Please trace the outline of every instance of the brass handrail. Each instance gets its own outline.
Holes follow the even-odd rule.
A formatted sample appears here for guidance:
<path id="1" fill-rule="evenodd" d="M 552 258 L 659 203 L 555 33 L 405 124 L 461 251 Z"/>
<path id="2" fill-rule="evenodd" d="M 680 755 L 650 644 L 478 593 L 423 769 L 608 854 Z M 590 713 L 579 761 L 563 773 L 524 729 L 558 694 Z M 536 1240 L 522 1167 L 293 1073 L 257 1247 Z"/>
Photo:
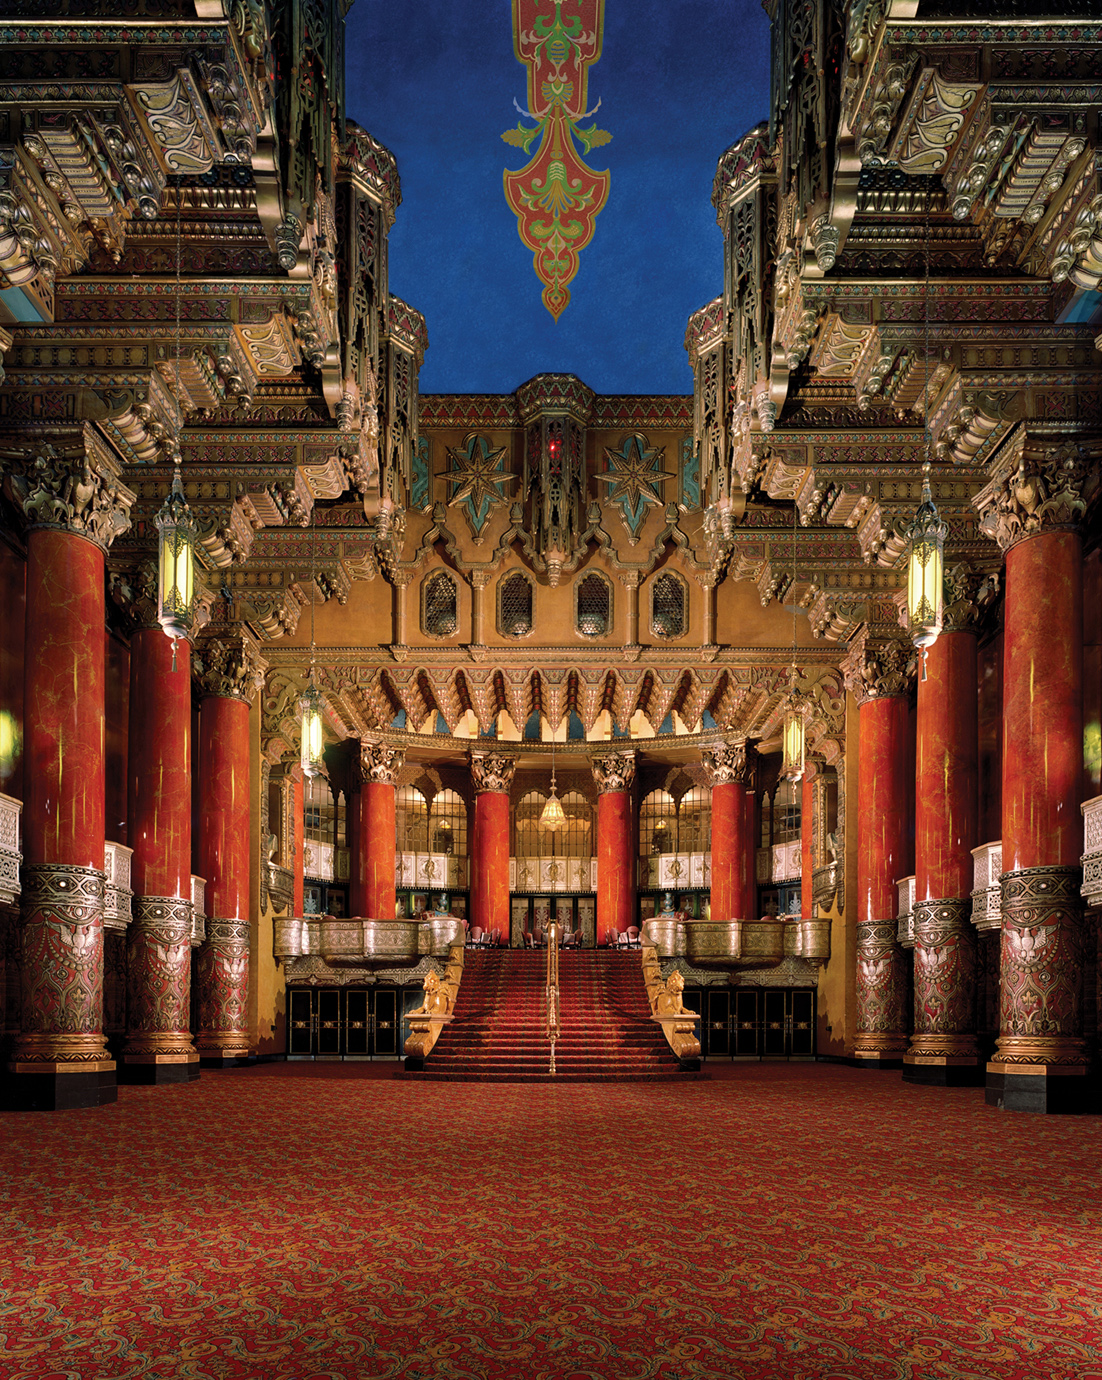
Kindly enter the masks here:
<path id="1" fill-rule="evenodd" d="M 560 1006 L 558 928 L 556 921 L 551 921 L 547 934 L 547 958 L 545 996 L 546 1010 L 546 1034 L 550 1044 L 550 1074 L 554 1075 L 556 1071 L 555 1060 L 555 1046 L 560 1034 Z"/>

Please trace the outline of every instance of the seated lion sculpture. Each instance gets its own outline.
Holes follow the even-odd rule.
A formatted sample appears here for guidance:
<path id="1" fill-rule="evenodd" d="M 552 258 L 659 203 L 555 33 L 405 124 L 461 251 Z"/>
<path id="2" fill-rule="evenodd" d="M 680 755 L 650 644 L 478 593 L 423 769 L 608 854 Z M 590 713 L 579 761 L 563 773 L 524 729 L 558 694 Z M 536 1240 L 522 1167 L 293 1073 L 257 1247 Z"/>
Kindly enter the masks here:
<path id="1" fill-rule="evenodd" d="M 449 1015 L 450 1000 L 447 991 L 441 988 L 440 979 L 435 970 L 429 970 L 424 979 L 424 996 L 422 1006 L 409 1014 L 413 1016 L 434 1015 Z"/>
<path id="2" fill-rule="evenodd" d="M 655 1014 L 660 1016 L 665 1015 L 683 1015 L 695 1018 L 698 1013 L 688 1010 L 683 1004 L 684 978 L 676 968 L 667 978 L 664 989 L 660 989 L 657 996 Z"/>

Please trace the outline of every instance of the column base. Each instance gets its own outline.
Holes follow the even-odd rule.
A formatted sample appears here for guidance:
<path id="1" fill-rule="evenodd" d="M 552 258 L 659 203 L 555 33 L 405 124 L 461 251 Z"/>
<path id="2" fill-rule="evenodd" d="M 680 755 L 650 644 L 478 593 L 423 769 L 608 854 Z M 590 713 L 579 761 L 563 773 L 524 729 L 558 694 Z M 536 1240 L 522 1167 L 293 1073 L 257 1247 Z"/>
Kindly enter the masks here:
<path id="1" fill-rule="evenodd" d="M 854 1066 L 860 1068 L 899 1071 L 903 1066 L 903 1056 L 902 1051 L 874 1051 L 856 1050 L 853 1057 Z"/>
<path id="2" fill-rule="evenodd" d="M 977 1056 L 908 1055 L 903 1058 L 903 1081 L 914 1084 L 945 1087 L 977 1087 L 985 1085 L 985 1068 Z"/>
<path id="3" fill-rule="evenodd" d="M 199 1054 L 192 1052 L 185 1055 L 177 1054 L 124 1054 L 118 1070 L 118 1082 L 130 1085 L 158 1085 L 184 1083 L 197 1080 L 200 1076 Z"/>
<path id="4" fill-rule="evenodd" d="M 44 1069 L 39 1065 L 13 1063 L 0 1080 L 0 1106 L 10 1110 L 71 1110 L 108 1105 L 117 1102 L 116 1068 L 113 1061 L 105 1060 L 95 1068 L 83 1068 L 76 1071 L 64 1068 Z"/>
<path id="5" fill-rule="evenodd" d="M 252 1052 L 236 1054 L 217 1051 L 200 1051 L 199 1058 L 199 1068 L 204 1069 L 223 1069 L 245 1067 L 254 1065 L 258 1062 L 256 1053 Z"/>
<path id="6" fill-rule="evenodd" d="M 985 1104 L 1004 1110 L 1044 1114 L 1096 1114 L 1102 1111 L 1102 1097 L 1097 1081 L 1088 1076 L 1087 1065 L 1011 1065 L 993 1060 L 986 1065 Z"/>

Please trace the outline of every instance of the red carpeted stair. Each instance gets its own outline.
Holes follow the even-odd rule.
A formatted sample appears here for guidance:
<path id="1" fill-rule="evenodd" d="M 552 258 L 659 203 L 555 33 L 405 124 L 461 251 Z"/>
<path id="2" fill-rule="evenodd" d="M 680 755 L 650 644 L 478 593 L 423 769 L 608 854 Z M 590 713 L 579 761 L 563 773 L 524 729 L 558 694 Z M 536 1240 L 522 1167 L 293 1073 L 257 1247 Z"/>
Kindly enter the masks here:
<path id="1" fill-rule="evenodd" d="M 538 1081 L 549 1079 L 550 1046 L 546 1036 L 545 987 L 547 956 L 545 951 L 510 950 L 468 951 L 453 1022 L 445 1028 L 423 1072 L 408 1075 L 419 1078 Z M 561 1031 L 556 1047 L 556 1080 L 633 1080 L 692 1076 L 681 1073 L 659 1027 L 651 1021 L 638 951 L 564 950 L 559 954 Z"/>

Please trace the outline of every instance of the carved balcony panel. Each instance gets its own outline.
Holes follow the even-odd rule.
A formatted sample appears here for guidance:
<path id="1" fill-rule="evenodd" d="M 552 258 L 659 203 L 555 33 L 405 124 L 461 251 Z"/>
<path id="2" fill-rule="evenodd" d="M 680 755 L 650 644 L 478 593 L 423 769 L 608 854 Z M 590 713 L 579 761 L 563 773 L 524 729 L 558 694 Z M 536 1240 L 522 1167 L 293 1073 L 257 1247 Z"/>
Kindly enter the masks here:
<path id="1" fill-rule="evenodd" d="M 1001 904 L 1002 840 L 984 844 L 972 851 L 974 863 L 972 899 L 972 921 L 977 931 L 1000 930 L 1002 925 Z"/>
<path id="2" fill-rule="evenodd" d="M 414 967 L 425 957 L 446 958 L 452 945 L 466 941 L 464 923 L 455 917 L 435 915 L 422 920 L 395 919 L 391 920 L 349 919 L 326 916 L 277 919 L 274 926 L 273 954 L 282 963 L 317 954 L 329 966 L 335 968 L 348 964 L 371 969 Z"/>
<path id="3" fill-rule="evenodd" d="M 20 818 L 22 802 L 6 795 L 0 794 L 0 904 L 14 904 L 21 892 L 20 866 L 22 859 L 20 848 Z"/>
<path id="4" fill-rule="evenodd" d="M 901 946 L 906 949 L 914 949 L 914 914 L 916 877 L 912 875 L 897 881 L 898 900 L 897 919 L 897 938 Z"/>
<path id="5" fill-rule="evenodd" d="M 125 931 L 132 917 L 131 859 L 133 850 L 121 844 L 109 841 L 105 845 L 105 882 L 104 929 Z"/>
<path id="6" fill-rule="evenodd" d="M 1081 860 L 1083 869 L 1082 893 L 1088 906 L 1102 906 L 1102 795 L 1081 804 L 1084 821 L 1084 849 Z"/>

